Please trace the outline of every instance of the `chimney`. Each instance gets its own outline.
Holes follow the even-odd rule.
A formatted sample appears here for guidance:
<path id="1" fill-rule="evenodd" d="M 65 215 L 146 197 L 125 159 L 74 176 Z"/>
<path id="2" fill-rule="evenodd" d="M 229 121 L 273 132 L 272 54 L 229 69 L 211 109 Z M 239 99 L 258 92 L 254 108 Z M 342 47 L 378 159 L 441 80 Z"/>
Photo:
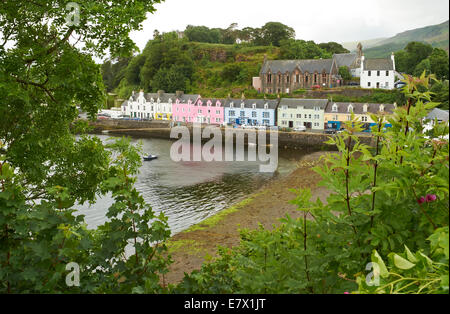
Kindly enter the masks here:
<path id="1" fill-rule="evenodd" d="M 157 91 L 158 97 L 162 97 L 164 94 L 164 90 L 159 90 Z"/>
<path id="2" fill-rule="evenodd" d="M 394 52 L 392 52 L 391 57 L 391 58 L 393 65 L 393 70 L 396 71 L 395 63 L 395 59 Z"/>
<path id="3" fill-rule="evenodd" d="M 181 98 L 184 93 L 183 91 L 176 91 L 176 98 Z"/>

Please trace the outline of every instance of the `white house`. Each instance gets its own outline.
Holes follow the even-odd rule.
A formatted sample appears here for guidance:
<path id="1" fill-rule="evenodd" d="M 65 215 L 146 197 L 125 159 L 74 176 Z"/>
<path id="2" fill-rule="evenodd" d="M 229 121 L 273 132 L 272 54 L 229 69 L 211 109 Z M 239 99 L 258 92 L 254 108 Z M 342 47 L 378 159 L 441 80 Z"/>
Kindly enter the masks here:
<path id="1" fill-rule="evenodd" d="M 328 104 L 328 99 L 304 99 L 282 98 L 278 107 L 277 122 L 279 127 L 290 128 L 300 127 L 304 126 L 308 129 L 317 130 L 324 130 L 324 116 L 325 110 Z"/>
<path id="2" fill-rule="evenodd" d="M 360 82 L 361 88 L 373 88 L 390 89 L 394 89 L 395 75 L 396 71 L 395 66 L 395 58 L 393 52 L 390 58 L 367 59 L 362 55 L 361 66 Z"/>

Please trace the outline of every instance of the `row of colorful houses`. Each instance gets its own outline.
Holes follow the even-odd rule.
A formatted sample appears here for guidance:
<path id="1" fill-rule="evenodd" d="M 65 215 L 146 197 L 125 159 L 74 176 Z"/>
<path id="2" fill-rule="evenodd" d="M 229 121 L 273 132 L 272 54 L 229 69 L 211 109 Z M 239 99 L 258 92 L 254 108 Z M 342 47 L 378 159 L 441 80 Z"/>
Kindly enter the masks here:
<path id="1" fill-rule="evenodd" d="M 352 113 L 362 122 L 367 130 L 376 123 L 371 119 L 370 114 L 391 114 L 397 105 L 393 104 L 377 104 L 333 102 L 326 99 L 305 99 L 285 98 L 272 100 L 266 99 L 246 99 L 243 95 L 240 99 L 234 98 L 220 99 L 204 98 L 196 94 L 190 95 L 182 92 L 172 93 L 165 93 L 161 90 L 156 93 L 145 93 L 141 91 L 137 93 L 133 92 L 130 98 L 122 104 L 121 110 L 123 115 L 138 119 L 144 119 L 167 120 L 184 123 L 200 123 L 218 125 L 230 124 L 235 125 L 268 126 L 278 126 L 282 128 L 293 128 L 302 127 L 312 130 L 322 130 L 331 128 L 338 129 L 342 128 L 343 122 L 351 120 Z"/>

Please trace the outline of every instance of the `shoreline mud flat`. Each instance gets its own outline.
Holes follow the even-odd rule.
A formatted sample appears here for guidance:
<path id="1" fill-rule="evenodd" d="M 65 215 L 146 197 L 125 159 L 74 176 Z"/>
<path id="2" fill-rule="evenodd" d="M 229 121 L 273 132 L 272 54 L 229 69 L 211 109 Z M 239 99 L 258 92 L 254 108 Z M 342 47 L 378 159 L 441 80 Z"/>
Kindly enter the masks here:
<path id="1" fill-rule="evenodd" d="M 330 193 L 326 188 L 317 186 L 321 179 L 320 175 L 311 169 L 319 163 L 319 157 L 331 151 L 322 151 L 306 155 L 299 160 L 297 168 L 288 175 L 271 181 L 250 195 L 224 210 L 194 226 L 173 236 L 168 242 L 169 252 L 173 261 L 169 268 L 169 272 L 164 277 L 164 283 L 174 284 L 180 282 L 183 278 L 185 273 L 190 273 L 194 270 L 200 269 L 204 262 L 216 256 L 217 246 L 232 247 L 240 243 L 240 229 L 256 230 L 260 224 L 266 229 L 272 229 L 274 225 L 280 225 L 279 219 L 288 214 L 294 218 L 300 217 L 301 213 L 296 210 L 296 206 L 288 202 L 295 198 L 295 194 L 289 189 L 311 188 L 313 200 L 319 197 L 324 203 Z"/>

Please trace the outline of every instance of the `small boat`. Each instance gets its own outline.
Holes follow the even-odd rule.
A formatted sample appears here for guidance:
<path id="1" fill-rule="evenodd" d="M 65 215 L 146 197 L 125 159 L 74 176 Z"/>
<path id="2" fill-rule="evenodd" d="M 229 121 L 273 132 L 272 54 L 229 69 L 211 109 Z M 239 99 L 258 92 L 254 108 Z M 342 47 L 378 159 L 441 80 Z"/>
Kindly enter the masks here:
<path id="1" fill-rule="evenodd" d="M 148 161 L 153 160 L 158 158 L 159 157 L 155 155 L 151 155 L 151 154 L 147 156 L 145 156 L 143 157 L 144 161 Z"/>

